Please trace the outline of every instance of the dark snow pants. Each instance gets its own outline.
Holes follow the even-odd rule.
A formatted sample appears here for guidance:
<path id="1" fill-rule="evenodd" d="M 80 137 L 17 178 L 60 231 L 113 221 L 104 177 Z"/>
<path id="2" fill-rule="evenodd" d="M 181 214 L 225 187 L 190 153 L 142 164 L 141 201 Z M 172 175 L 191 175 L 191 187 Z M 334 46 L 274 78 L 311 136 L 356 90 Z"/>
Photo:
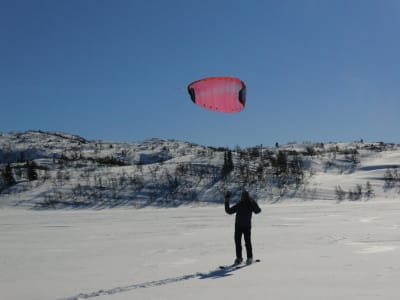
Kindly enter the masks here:
<path id="1" fill-rule="evenodd" d="M 244 235 L 245 245 L 247 254 L 247 258 L 253 258 L 252 248 L 251 239 L 251 227 L 245 227 L 235 226 L 235 232 L 234 236 L 236 249 L 236 257 L 240 259 L 242 259 L 242 248 L 241 241 L 242 235 Z"/>

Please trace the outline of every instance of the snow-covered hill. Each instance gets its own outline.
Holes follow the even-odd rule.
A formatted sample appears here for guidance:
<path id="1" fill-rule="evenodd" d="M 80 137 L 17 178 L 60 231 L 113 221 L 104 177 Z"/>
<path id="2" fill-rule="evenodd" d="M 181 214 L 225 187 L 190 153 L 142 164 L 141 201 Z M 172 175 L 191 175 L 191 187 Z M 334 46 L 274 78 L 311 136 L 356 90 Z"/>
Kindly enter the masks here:
<path id="1" fill-rule="evenodd" d="M 40 208 L 72 208 L 161 205 L 173 206 L 188 203 L 208 203 L 220 202 L 223 194 L 227 189 L 235 191 L 245 188 L 261 201 L 277 201 L 288 198 L 338 200 L 360 200 L 375 197 L 398 197 L 399 191 L 400 145 L 384 143 L 294 143 L 272 147 L 260 146 L 242 149 L 238 147 L 234 149 L 208 147 L 175 140 L 155 139 L 137 142 L 91 141 L 79 136 L 63 133 L 35 131 L 14 133 L 0 133 L 0 205 L 13 205 Z M 233 169 L 223 170 L 230 154 Z"/>

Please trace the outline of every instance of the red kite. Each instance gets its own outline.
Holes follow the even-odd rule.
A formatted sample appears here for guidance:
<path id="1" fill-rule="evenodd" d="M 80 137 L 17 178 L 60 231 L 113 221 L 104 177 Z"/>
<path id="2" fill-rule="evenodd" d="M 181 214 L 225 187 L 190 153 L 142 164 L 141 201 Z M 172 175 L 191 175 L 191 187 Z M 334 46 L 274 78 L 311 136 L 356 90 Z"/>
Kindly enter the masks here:
<path id="1" fill-rule="evenodd" d="M 193 82 L 188 85 L 188 91 L 193 102 L 198 105 L 204 108 L 220 112 L 234 113 L 242 111 L 246 102 L 246 86 L 244 82 L 238 78 L 228 77 L 210 77 L 199 80 Z"/>

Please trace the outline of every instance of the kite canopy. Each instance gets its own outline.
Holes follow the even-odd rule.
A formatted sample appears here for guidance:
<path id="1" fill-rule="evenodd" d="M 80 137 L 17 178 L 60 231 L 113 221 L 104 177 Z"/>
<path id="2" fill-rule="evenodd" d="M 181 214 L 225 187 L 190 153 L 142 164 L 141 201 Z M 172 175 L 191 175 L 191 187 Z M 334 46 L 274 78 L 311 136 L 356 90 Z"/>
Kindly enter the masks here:
<path id="1" fill-rule="evenodd" d="M 207 109 L 222 112 L 233 113 L 242 111 L 246 102 L 246 86 L 244 82 L 238 78 L 228 77 L 210 77 L 199 80 L 193 82 L 188 85 L 188 91 L 193 102 L 198 105 Z"/>

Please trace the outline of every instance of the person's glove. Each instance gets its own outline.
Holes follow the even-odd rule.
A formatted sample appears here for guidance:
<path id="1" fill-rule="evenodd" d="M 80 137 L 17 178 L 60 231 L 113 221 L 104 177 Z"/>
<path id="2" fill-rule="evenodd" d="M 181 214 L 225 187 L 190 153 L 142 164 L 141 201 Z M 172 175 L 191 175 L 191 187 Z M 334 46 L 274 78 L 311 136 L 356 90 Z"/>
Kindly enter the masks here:
<path id="1" fill-rule="evenodd" d="M 231 199 L 232 193 L 229 191 L 227 191 L 225 195 L 225 201 L 229 201 L 230 197 Z"/>

